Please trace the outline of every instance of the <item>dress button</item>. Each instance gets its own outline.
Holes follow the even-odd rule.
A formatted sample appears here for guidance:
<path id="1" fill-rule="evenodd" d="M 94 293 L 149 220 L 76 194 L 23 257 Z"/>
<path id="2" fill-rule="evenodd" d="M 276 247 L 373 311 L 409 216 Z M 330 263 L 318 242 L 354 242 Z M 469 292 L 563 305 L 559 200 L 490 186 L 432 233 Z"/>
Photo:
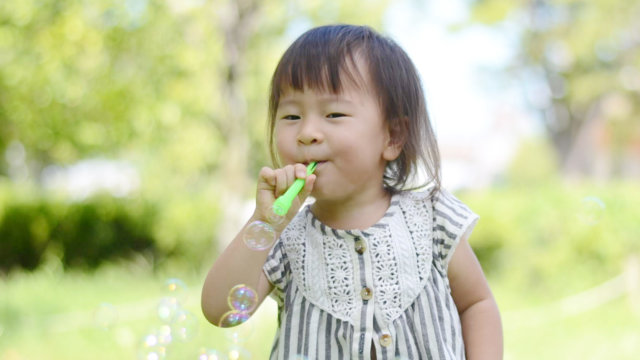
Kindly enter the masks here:
<path id="1" fill-rule="evenodd" d="M 359 254 L 363 254 L 365 252 L 366 248 L 365 242 L 364 240 L 360 238 L 356 238 L 354 246 L 355 247 L 355 251 Z"/>
<path id="2" fill-rule="evenodd" d="M 381 345 L 385 347 L 387 347 L 391 345 L 392 343 L 392 339 L 391 335 L 387 334 L 383 334 L 380 338 L 379 340 Z"/>
<path id="3" fill-rule="evenodd" d="M 373 291 L 369 288 L 368 287 L 364 287 L 361 291 L 361 298 L 364 300 L 369 300 L 371 299 L 373 295 Z"/>

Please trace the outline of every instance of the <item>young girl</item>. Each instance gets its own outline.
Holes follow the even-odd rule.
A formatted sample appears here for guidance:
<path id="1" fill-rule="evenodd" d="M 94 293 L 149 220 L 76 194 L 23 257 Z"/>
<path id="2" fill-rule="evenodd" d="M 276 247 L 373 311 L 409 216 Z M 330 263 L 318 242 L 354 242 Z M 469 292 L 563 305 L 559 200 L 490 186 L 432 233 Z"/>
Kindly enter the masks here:
<path id="1" fill-rule="evenodd" d="M 302 356 L 312 359 L 468 359 L 498 359 L 502 357 L 502 332 L 498 309 L 479 264 L 467 240 L 478 217 L 454 196 L 440 187 L 438 148 L 428 117 L 422 88 L 414 65 L 398 45 L 367 27 L 338 25 L 314 28 L 296 40 L 284 54 L 274 73 L 270 97 L 270 146 L 276 169 L 264 167 L 258 177 L 256 209 L 248 223 L 272 220 L 272 203 L 297 179 L 305 179 L 305 185 L 283 223 L 273 223 L 279 239 L 269 251 L 257 251 L 246 246 L 242 239 L 249 226 L 244 227 L 217 260 L 207 275 L 202 292 L 202 308 L 207 319 L 215 325 L 228 309 L 227 294 L 234 285 L 244 284 L 256 290 L 260 303 L 269 293 L 278 303 L 278 328 L 270 359 L 289 359 Z M 426 169 L 432 186 L 426 191 L 419 192 L 406 190 L 421 168 Z M 304 166 L 312 161 L 318 163 L 315 173 L 307 175 Z M 315 201 L 298 211 L 309 194 Z"/>

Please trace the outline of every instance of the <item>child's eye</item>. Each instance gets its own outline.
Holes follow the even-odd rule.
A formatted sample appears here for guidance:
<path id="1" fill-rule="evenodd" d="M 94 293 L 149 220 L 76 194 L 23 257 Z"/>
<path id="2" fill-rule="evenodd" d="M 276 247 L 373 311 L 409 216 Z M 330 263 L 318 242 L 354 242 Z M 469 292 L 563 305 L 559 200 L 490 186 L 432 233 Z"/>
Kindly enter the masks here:
<path id="1" fill-rule="evenodd" d="M 346 116 L 345 114 L 341 113 L 331 113 L 326 116 L 329 118 L 337 118 Z"/>
<path id="2" fill-rule="evenodd" d="M 282 119 L 287 120 L 299 120 L 300 118 L 300 116 L 296 115 L 285 115 L 287 116 L 283 116 Z"/>

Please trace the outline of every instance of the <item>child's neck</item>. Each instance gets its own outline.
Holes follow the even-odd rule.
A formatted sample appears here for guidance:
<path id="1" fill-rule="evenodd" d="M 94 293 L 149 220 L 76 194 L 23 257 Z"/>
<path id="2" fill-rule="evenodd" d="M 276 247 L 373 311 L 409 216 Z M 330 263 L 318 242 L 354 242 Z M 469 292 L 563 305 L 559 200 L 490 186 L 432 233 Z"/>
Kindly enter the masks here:
<path id="1" fill-rule="evenodd" d="M 364 230 L 375 224 L 384 216 L 390 205 L 391 195 L 388 191 L 382 189 L 376 194 L 362 194 L 355 198 L 337 200 L 333 201 L 329 200 L 317 200 L 312 206 L 312 211 L 315 217 L 324 224 L 335 229 L 351 230 L 358 229 Z"/>

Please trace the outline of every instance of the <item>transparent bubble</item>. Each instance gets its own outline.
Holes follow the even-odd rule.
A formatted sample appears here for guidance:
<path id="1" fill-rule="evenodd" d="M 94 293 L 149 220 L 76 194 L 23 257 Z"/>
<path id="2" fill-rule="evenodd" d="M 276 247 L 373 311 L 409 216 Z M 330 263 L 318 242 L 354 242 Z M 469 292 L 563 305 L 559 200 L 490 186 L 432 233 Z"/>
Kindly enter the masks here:
<path id="1" fill-rule="evenodd" d="M 182 309 L 182 307 L 177 299 L 173 297 L 164 297 L 160 299 L 157 308 L 157 313 L 160 320 L 166 323 L 172 322 L 178 311 Z"/>
<path id="2" fill-rule="evenodd" d="M 165 281 L 163 288 L 163 295 L 167 297 L 174 298 L 179 302 L 184 303 L 186 302 L 188 293 L 188 289 L 185 283 L 181 280 L 177 278 L 170 278 Z"/>
<path id="3" fill-rule="evenodd" d="M 138 359 L 143 360 L 157 360 L 164 359 L 166 355 L 166 346 L 162 344 L 156 332 L 152 332 L 144 336 L 139 346 L 138 351 Z"/>
<path id="4" fill-rule="evenodd" d="M 118 318 L 118 314 L 117 310 L 115 306 L 109 303 L 101 303 L 94 312 L 94 324 L 99 328 L 106 330 L 110 329 L 114 325 L 116 324 Z"/>
<path id="5" fill-rule="evenodd" d="M 580 207 L 577 216 L 578 218 L 583 224 L 591 226 L 595 225 L 599 223 L 605 211 L 606 207 L 603 201 L 598 198 L 594 196 L 588 196 L 581 199 Z"/>
<path id="6" fill-rule="evenodd" d="M 168 325 L 161 325 L 155 333 L 159 344 L 167 346 L 171 344 L 173 340 L 172 330 L 170 326 Z"/>
<path id="7" fill-rule="evenodd" d="M 192 313 L 186 310 L 182 309 L 177 312 L 171 325 L 171 331 L 175 338 L 180 341 L 185 342 L 192 340 L 196 336 L 198 327 L 198 320 L 196 316 Z"/>
<path id="8" fill-rule="evenodd" d="M 245 243 L 250 249 L 255 250 L 265 250 L 271 247 L 275 241 L 276 237 L 274 228 L 270 224 L 260 221 L 255 221 L 248 225 L 246 230 L 245 230 L 243 239 Z"/>
<path id="9" fill-rule="evenodd" d="M 227 358 L 220 352 L 214 349 L 209 349 L 201 348 L 199 353 L 198 360 L 222 360 Z"/>
<path id="10" fill-rule="evenodd" d="M 236 310 L 240 312 L 250 312 L 254 310 L 257 305 L 258 301 L 258 296 L 256 292 L 250 287 L 244 284 L 240 284 L 233 287 L 230 291 L 228 297 L 228 304 L 232 310 Z"/>
<path id="11" fill-rule="evenodd" d="M 251 353 L 246 349 L 242 347 L 235 345 L 230 348 L 229 348 L 227 352 L 228 358 L 230 360 L 240 360 L 251 359 Z"/>
<path id="12" fill-rule="evenodd" d="M 221 318 L 219 322 L 219 327 L 231 327 L 239 325 L 245 322 L 249 319 L 249 314 L 244 312 L 239 312 L 235 310 L 232 310 L 225 313 Z"/>
<path id="13" fill-rule="evenodd" d="M 225 331 L 225 336 L 229 343 L 236 344 L 243 343 L 250 339 L 254 331 L 254 324 L 251 322 L 245 322 L 238 326 L 232 328 Z"/>
<path id="14" fill-rule="evenodd" d="M 267 214 L 267 222 L 273 226 L 277 226 L 282 225 L 285 221 L 285 217 L 277 214 L 272 211 Z"/>

